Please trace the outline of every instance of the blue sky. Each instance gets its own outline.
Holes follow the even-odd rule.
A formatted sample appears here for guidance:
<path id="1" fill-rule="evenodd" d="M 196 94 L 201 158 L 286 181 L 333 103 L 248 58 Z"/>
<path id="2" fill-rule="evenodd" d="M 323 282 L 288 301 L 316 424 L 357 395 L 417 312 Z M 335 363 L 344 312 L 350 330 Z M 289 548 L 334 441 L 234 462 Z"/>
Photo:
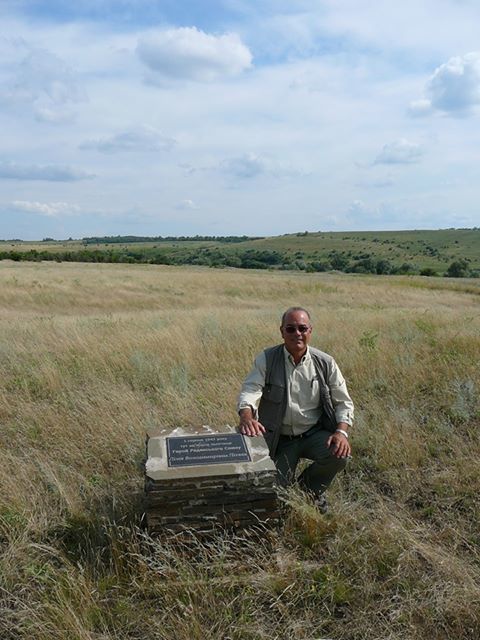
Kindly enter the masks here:
<path id="1" fill-rule="evenodd" d="M 480 226 L 480 157 L 480 3 L 468 0 L 386 0 L 378 4 L 365 0 L 272 1 L 220 0 L 213 2 L 136 0 L 6 0 L 0 6 L 0 127 L 0 238 L 40 239 L 125 234 L 148 235 L 242 234 L 271 235 L 300 231 L 465 227 Z"/>

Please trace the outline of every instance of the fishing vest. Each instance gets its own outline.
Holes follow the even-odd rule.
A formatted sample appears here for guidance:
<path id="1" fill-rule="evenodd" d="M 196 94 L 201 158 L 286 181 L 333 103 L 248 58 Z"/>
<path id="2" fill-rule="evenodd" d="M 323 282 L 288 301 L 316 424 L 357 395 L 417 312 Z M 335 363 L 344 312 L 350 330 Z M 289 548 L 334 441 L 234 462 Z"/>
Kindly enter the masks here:
<path id="1" fill-rule="evenodd" d="M 287 407 L 288 397 L 285 365 L 284 344 L 265 349 L 266 363 L 265 383 L 258 410 L 258 419 L 266 429 L 265 438 L 269 448 L 270 454 L 273 458 L 277 447 L 284 415 Z M 330 356 L 317 349 L 309 347 L 310 352 L 319 382 L 320 398 L 319 404 L 323 410 L 318 423 L 320 429 L 334 432 L 337 426 L 334 409 L 328 384 L 328 363 L 332 360 Z"/>

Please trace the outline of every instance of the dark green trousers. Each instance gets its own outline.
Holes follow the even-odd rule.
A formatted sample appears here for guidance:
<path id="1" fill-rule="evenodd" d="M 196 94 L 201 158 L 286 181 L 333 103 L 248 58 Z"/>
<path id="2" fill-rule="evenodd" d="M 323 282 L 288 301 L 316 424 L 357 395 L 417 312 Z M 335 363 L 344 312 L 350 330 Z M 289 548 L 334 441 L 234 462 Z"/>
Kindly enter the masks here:
<path id="1" fill-rule="evenodd" d="M 336 474 L 345 468 L 347 463 L 347 459 L 336 458 L 325 444 L 332 433 L 314 428 L 302 437 L 288 438 L 281 435 L 274 459 L 277 469 L 279 486 L 285 487 L 295 482 L 295 472 L 300 459 L 304 458 L 313 461 L 298 477 L 298 483 L 303 489 L 318 495 L 324 492 L 332 482 Z"/>

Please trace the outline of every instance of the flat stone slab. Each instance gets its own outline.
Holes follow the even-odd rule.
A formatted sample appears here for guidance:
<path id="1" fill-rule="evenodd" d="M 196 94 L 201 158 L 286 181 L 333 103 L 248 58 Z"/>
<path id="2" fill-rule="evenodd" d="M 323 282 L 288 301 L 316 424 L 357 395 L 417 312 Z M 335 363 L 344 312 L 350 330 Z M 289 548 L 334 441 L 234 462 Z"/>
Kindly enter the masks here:
<path id="1" fill-rule="evenodd" d="M 238 434 L 236 428 L 228 425 L 218 428 L 214 428 L 205 425 L 200 427 L 178 427 L 173 430 L 164 428 L 148 432 L 146 475 L 153 480 L 202 477 L 220 475 L 237 475 L 242 473 L 251 472 L 269 471 L 276 472 L 274 464 L 269 455 L 267 444 L 262 436 L 251 438 Z M 190 464 L 171 465 L 172 457 L 167 454 L 171 451 L 172 443 L 177 438 L 191 440 L 190 449 L 205 449 L 207 458 L 204 462 L 198 459 L 195 465 L 192 454 L 192 460 L 186 461 Z M 232 455 L 229 461 L 215 461 L 215 452 L 212 447 L 218 447 L 218 453 L 225 453 L 225 447 L 220 447 L 222 438 L 230 434 L 240 438 L 250 460 L 235 460 Z M 206 446 L 207 438 L 212 438 L 210 452 Z M 239 454 L 238 448 L 233 453 Z"/>
<path id="2" fill-rule="evenodd" d="M 145 469 L 146 512 L 148 528 L 151 533 L 194 531 L 204 534 L 223 528 L 244 529 L 261 524 L 270 527 L 277 526 L 279 519 L 276 485 L 276 468 L 269 455 L 267 445 L 263 437 L 249 438 L 238 433 L 236 428 L 227 425 L 217 428 L 206 426 L 151 430 L 147 435 L 147 459 Z"/>

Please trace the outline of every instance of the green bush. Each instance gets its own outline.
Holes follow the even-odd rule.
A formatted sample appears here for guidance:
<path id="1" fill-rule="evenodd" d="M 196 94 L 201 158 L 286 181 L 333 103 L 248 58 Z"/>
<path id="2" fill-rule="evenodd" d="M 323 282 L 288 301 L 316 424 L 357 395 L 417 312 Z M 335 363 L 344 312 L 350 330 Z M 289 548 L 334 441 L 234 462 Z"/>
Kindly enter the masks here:
<path id="1" fill-rule="evenodd" d="M 469 273 L 469 266 L 466 260 L 461 259 L 451 263 L 448 268 L 446 273 L 446 277 L 468 277 Z"/>

